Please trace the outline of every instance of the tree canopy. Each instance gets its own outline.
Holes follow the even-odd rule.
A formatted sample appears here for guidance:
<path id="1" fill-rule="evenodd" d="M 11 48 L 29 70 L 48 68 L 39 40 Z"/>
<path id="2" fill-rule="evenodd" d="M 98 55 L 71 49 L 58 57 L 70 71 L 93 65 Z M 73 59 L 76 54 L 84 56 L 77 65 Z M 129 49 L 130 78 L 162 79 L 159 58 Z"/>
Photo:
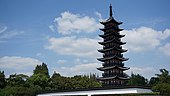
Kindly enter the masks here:
<path id="1" fill-rule="evenodd" d="M 162 95 L 170 95 L 170 78 L 169 71 L 168 71 L 165 69 L 160 69 L 161 74 L 156 74 L 157 77 L 155 77 L 159 79 L 158 80 L 154 86 L 151 88 L 155 91 L 161 92 L 159 93 Z"/>
<path id="2" fill-rule="evenodd" d="M 4 88 L 6 85 L 5 76 L 4 71 L 1 72 L 0 70 L 0 88 Z"/>
<path id="3" fill-rule="evenodd" d="M 130 80 L 128 81 L 128 85 L 135 86 L 139 85 L 143 86 L 147 84 L 148 80 L 142 76 L 138 74 L 134 74 L 132 73 L 130 77 Z"/>
<path id="4" fill-rule="evenodd" d="M 97 81 L 97 79 L 95 78 L 99 77 L 95 74 L 83 75 L 78 75 L 71 77 L 67 77 L 63 76 L 58 73 L 54 72 L 50 78 L 49 71 L 47 65 L 48 64 L 42 63 L 41 65 L 37 65 L 33 71 L 33 75 L 29 76 L 28 76 L 24 74 L 12 74 L 7 78 L 5 78 L 5 76 L 4 71 L 0 71 L 0 96 L 34 96 L 38 93 L 40 92 L 53 91 L 64 90 L 88 88 L 102 87 L 102 86 L 101 82 Z M 169 71 L 168 71 L 165 69 L 160 69 L 161 74 L 156 74 L 156 77 L 150 77 L 152 78 L 148 81 L 146 78 L 139 74 L 131 74 L 130 79 L 127 83 L 127 85 L 132 86 L 143 86 L 148 85 L 152 86 L 153 91 L 160 92 L 160 94 L 167 95 L 169 95 L 170 94 L 169 89 L 170 91 L 170 78 Z"/>
<path id="5" fill-rule="evenodd" d="M 101 83 L 96 80 L 96 76 L 95 74 L 85 75 L 83 76 L 79 75 L 72 77 L 66 77 L 62 76 L 58 73 L 54 72 L 50 78 L 48 67 L 45 63 L 40 64 L 42 65 L 37 65 L 33 71 L 33 75 L 29 76 L 22 74 L 12 74 L 8 77 L 10 78 L 5 78 L 5 76 L 4 71 L 0 71 L 0 96 L 11 96 L 9 95 L 16 96 L 35 96 L 37 93 L 38 92 L 50 91 L 55 90 L 66 90 L 71 89 L 86 88 L 101 87 Z"/>

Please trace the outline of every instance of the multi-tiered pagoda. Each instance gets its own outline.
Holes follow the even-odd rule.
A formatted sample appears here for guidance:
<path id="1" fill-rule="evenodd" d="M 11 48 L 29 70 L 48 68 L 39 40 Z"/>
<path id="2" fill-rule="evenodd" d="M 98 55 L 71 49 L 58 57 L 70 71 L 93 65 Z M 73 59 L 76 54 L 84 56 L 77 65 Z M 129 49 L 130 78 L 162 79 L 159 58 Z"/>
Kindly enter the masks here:
<path id="1" fill-rule="evenodd" d="M 128 59 L 123 57 L 123 54 L 121 54 L 127 51 L 128 50 L 122 49 L 122 45 L 126 44 L 126 43 L 121 41 L 121 38 L 125 36 L 126 35 L 121 35 L 120 32 L 124 29 L 120 29 L 119 26 L 123 22 L 117 22 L 112 16 L 112 7 L 110 4 L 110 18 L 105 21 L 100 23 L 104 25 L 104 29 L 99 29 L 104 32 L 104 34 L 99 36 L 103 38 L 103 42 L 99 42 L 103 47 L 103 49 L 97 51 L 103 53 L 103 58 L 99 58 L 98 60 L 102 62 L 102 67 L 96 69 L 103 71 L 102 76 L 103 77 L 97 78 L 101 81 L 102 81 L 103 86 L 120 86 L 125 84 L 125 81 L 129 79 L 127 75 L 122 71 L 124 71 L 129 69 L 128 67 L 124 67 L 124 65 L 123 61 L 127 61 Z"/>

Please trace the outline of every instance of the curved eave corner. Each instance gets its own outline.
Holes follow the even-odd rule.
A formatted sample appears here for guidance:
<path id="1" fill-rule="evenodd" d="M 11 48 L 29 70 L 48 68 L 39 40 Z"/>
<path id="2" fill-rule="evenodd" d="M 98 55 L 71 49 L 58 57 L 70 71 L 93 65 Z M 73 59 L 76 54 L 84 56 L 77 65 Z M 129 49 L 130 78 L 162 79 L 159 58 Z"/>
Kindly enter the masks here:
<path id="1" fill-rule="evenodd" d="M 115 49 L 121 52 L 121 53 L 126 52 L 128 51 L 125 49 L 120 49 L 114 46 L 113 48 L 104 49 L 100 49 L 96 51 L 103 53 L 114 49 Z"/>
<path id="2" fill-rule="evenodd" d="M 102 71 L 110 69 L 118 69 L 116 68 L 126 71 L 124 70 L 129 70 L 131 68 L 127 67 L 122 67 L 116 66 L 112 66 L 110 67 L 102 67 L 96 68 L 101 71 Z"/>
<path id="3" fill-rule="evenodd" d="M 106 25 L 108 23 L 112 22 L 118 25 L 122 24 L 124 22 L 118 22 L 112 17 L 111 17 L 105 21 L 101 21 L 100 23 L 104 25 Z"/>
<path id="4" fill-rule="evenodd" d="M 117 76 L 111 77 L 100 77 L 96 79 L 100 80 L 113 79 L 117 79 L 128 80 L 131 78 L 127 77 L 120 77 L 116 75 Z"/>
<path id="5" fill-rule="evenodd" d="M 102 62 L 106 61 L 104 60 L 109 60 L 115 58 L 116 58 L 123 61 L 126 61 L 130 58 L 122 58 L 115 55 L 114 56 L 106 58 L 98 58 L 96 59 Z"/>

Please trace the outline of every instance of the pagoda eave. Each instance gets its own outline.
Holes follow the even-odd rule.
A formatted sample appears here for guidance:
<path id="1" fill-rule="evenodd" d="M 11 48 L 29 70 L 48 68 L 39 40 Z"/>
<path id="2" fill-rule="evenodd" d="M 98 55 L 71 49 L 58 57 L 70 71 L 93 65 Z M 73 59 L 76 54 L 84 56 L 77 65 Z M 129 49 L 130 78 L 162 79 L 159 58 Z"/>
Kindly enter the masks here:
<path id="1" fill-rule="evenodd" d="M 104 80 L 115 79 L 128 80 L 131 78 L 125 77 L 114 76 L 112 77 L 100 77 L 96 79 L 100 80 Z"/>
<path id="2" fill-rule="evenodd" d="M 100 30 L 105 32 L 106 30 L 111 29 L 112 29 L 112 27 L 110 28 L 100 28 Z M 125 29 L 114 28 L 114 30 L 121 31 Z"/>
<path id="3" fill-rule="evenodd" d="M 116 65 L 115 66 L 107 67 L 102 67 L 96 68 L 101 71 L 102 71 L 110 69 L 120 69 L 124 71 L 125 70 L 131 69 L 128 67 L 120 67 Z"/>
<path id="4" fill-rule="evenodd" d="M 124 49 L 120 49 L 114 46 L 114 47 L 106 49 L 101 49 L 97 51 L 103 53 L 114 49 L 121 52 L 121 53 L 126 52 L 128 51 Z"/>
<path id="5" fill-rule="evenodd" d="M 121 35 L 114 32 L 110 32 L 110 33 L 102 35 L 98 35 L 103 38 L 104 38 L 110 35 L 114 35 L 113 34 L 119 37 L 120 38 L 124 37 L 126 35 Z"/>
<path id="6" fill-rule="evenodd" d="M 102 45 L 103 45 L 107 44 L 111 42 L 115 42 L 114 41 L 121 45 L 123 45 L 127 43 L 125 42 L 121 42 L 117 40 L 113 39 L 112 40 L 101 42 L 97 42 Z"/>
<path id="7" fill-rule="evenodd" d="M 111 22 L 112 22 L 118 25 L 122 24 L 124 22 L 118 22 L 112 17 L 111 17 L 105 21 L 99 22 L 104 25 L 105 25 Z"/>
<path id="8" fill-rule="evenodd" d="M 128 59 L 129 58 L 125 58 L 119 57 L 115 55 L 114 56 L 105 58 L 98 58 L 97 60 L 101 61 L 102 62 L 106 61 L 107 60 L 114 59 L 115 58 L 123 61 L 127 61 Z"/>

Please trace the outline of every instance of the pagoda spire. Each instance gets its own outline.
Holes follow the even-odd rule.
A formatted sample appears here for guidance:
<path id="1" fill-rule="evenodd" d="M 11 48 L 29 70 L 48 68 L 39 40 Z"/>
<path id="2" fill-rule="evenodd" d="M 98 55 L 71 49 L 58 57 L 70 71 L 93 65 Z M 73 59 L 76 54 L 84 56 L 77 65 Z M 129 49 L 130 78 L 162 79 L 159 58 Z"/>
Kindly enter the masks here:
<path id="1" fill-rule="evenodd" d="M 112 5 L 110 3 L 110 17 L 112 17 Z"/>

